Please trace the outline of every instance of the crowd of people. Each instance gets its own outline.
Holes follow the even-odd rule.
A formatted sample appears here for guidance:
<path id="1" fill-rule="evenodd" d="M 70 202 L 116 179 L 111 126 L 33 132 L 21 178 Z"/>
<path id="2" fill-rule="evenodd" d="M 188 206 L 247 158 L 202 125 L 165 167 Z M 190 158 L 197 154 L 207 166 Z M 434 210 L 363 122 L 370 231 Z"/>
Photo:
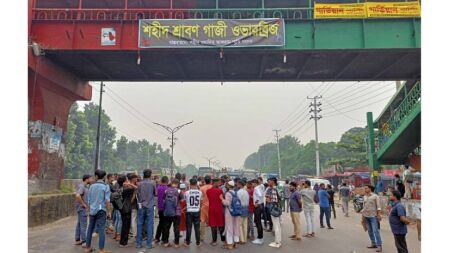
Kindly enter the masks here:
<path id="1" fill-rule="evenodd" d="M 205 242 L 206 228 L 209 227 L 212 236 L 211 245 L 217 247 L 219 239 L 224 249 L 232 250 L 249 242 L 258 245 L 264 244 L 264 233 L 274 233 L 274 240 L 268 246 L 279 249 L 282 245 L 281 218 L 284 211 L 290 213 L 295 233 L 288 238 L 297 242 L 304 237 L 315 237 L 315 205 L 319 204 L 320 216 L 319 214 L 320 227 L 324 228 L 323 218 L 325 217 L 327 229 L 331 229 L 331 211 L 336 219 L 334 198 L 335 193 L 332 186 L 321 184 L 313 188 L 308 180 L 299 184 L 286 181 L 287 190 L 279 185 L 276 178 L 269 178 L 265 184 L 262 178 L 253 179 L 237 178 L 231 180 L 226 176 L 215 178 L 194 176 L 188 180 L 185 174 L 176 174 L 174 178 L 152 176 L 152 171 L 148 169 L 143 171 L 143 178 L 135 174 L 122 175 L 108 174 L 103 170 L 97 169 L 93 178 L 90 174 L 83 176 L 83 181 L 78 187 L 76 195 L 76 208 L 78 215 L 75 237 L 75 244 L 84 247 L 86 252 L 92 252 L 92 236 L 98 236 L 100 253 L 105 253 L 105 238 L 108 233 L 117 241 L 120 247 L 128 247 L 130 236 L 135 237 L 135 248 L 141 248 L 145 245 L 149 249 L 157 245 L 177 248 L 181 246 L 188 247 L 193 243 L 192 232 L 194 233 L 195 245 L 199 247 Z M 379 252 L 383 251 L 377 223 L 380 219 L 378 198 L 370 187 L 366 187 L 365 206 L 362 211 L 363 223 L 367 228 L 372 244 L 369 248 L 374 248 Z M 338 190 L 345 216 L 348 216 L 348 205 L 351 189 L 344 183 Z M 396 228 L 405 223 L 403 211 L 400 205 L 395 205 L 393 212 L 399 216 L 399 220 L 393 220 Z M 396 245 L 406 249 L 404 230 L 402 226 L 395 236 Z M 302 236 L 300 226 L 300 214 L 303 210 L 306 222 L 307 232 Z M 396 201 L 401 198 L 393 193 L 392 198 Z M 159 221 L 156 227 L 154 222 L 156 216 Z M 173 240 L 169 240 L 171 232 L 173 230 Z"/>

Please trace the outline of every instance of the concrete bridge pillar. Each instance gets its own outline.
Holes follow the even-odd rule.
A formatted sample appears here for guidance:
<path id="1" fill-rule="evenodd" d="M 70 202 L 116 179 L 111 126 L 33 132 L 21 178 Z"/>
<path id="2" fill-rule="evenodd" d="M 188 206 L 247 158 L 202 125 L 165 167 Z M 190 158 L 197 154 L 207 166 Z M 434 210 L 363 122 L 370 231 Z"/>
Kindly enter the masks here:
<path id="1" fill-rule="evenodd" d="M 40 56 L 34 56 L 30 47 L 28 55 L 28 135 L 28 167 L 29 193 L 50 191 L 59 188 L 61 179 L 63 179 L 64 171 L 65 139 L 66 135 L 68 114 L 71 106 L 76 100 L 90 100 L 92 95 L 92 87 L 85 81 L 81 80 L 71 73 L 47 59 L 44 55 Z"/>

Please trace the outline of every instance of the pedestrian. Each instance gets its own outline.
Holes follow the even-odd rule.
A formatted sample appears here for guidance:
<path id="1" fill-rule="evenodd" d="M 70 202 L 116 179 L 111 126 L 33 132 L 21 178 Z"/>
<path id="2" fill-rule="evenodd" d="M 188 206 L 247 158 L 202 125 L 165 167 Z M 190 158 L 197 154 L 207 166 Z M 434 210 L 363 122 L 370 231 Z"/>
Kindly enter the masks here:
<path id="1" fill-rule="evenodd" d="M 253 197 L 254 191 L 254 186 L 253 188 L 254 182 L 254 180 L 249 180 L 246 185 L 246 189 L 248 193 L 249 198 L 248 215 L 248 224 L 247 222 L 248 229 L 247 238 L 252 241 L 255 239 L 254 234 L 254 213 L 255 209 Z"/>
<path id="2" fill-rule="evenodd" d="M 381 213 L 380 199 L 374 192 L 374 186 L 368 184 L 365 188 L 365 192 L 363 208 L 361 212 L 362 214 L 362 220 L 366 225 L 368 229 L 368 233 L 371 241 L 371 245 L 366 248 L 376 249 L 376 252 L 382 252 L 382 243 L 378 225 L 382 218 Z"/>
<path id="3" fill-rule="evenodd" d="M 264 189 L 263 180 L 260 176 L 258 179 L 254 181 L 254 187 L 253 200 L 255 209 L 254 212 L 254 220 L 257 230 L 257 238 L 253 241 L 252 242 L 253 244 L 262 245 L 263 243 L 263 236 L 262 217 L 265 209 L 264 204 Z"/>
<path id="4" fill-rule="evenodd" d="M 303 189 L 300 190 L 300 194 L 303 205 L 303 209 L 306 222 L 307 226 L 307 234 L 303 235 L 306 237 L 314 237 L 315 235 L 314 217 L 314 213 L 315 197 L 316 193 L 311 187 L 311 182 L 308 180 L 306 180 L 303 185 Z"/>
<path id="5" fill-rule="evenodd" d="M 78 185 L 75 198 L 75 207 L 77 214 L 78 220 L 77 218 L 77 223 L 75 233 L 75 245 L 82 245 L 85 247 L 87 227 L 87 217 L 89 209 L 88 208 L 88 196 L 89 186 L 92 182 L 92 176 L 88 174 L 85 174 L 82 179 L 82 183 Z"/>
<path id="6" fill-rule="evenodd" d="M 137 222 L 138 212 L 137 197 L 136 199 L 137 194 L 137 190 L 138 182 L 141 181 L 139 176 L 135 174 L 131 174 L 129 178 L 130 182 L 134 187 L 135 191 L 134 189 L 133 195 L 131 201 L 131 232 L 132 236 L 136 237 L 137 235 Z"/>
<path id="7" fill-rule="evenodd" d="M 157 188 L 157 205 L 159 221 L 156 231 L 155 240 L 154 238 L 154 243 L 158 244 L 161 240 L 161 237 L 163 229 L 165 225 L 164 207 L 165 191 L 167 190 L 168 186 L 167 187 L 168 182 L 168 178 L 167 176 L 163 176 L 159 185 Z"/>
<path id="8" fill-rule="evenodd" d="M 404 206 L 401 202 L 401 193 L 398 191 L 393 191 L 391 197 L 390 195 L 390 200 L 393 202 L 393 206 L 389 216 L 389 221 L 392 232 L 394 236 L 395 244 L 398 253 L 408 253 L 407 244 L 406 242 L 407 226 L 410 222 L 406 216 L 406 210 Z"/>
<path id="9" fill-rule="evenodd" d="M 124 175 L 120 175 L 117 181 L 119 186 L 123 201 L 123 205 L 121 209 L 120 208 L 120 212 L 122 219 L 122 228 L 120 237 L 120 241 L 119 243 L 120 247 L 126 247 L 128 244 L 128 239 L 131 225 L 132 199 L 134 194 L 135 186 L 130 183 L 129 179 L 132 179 L 133 176 L 136 177 L 135 175 L 131 174 L 128 177 Z"/>
<path id="10" fill-rule="evenodd" d="M 266 204 L 265 199 L 266 191 L 269 187 L 268 183 L 264 183 L 264 188 L 263 186 L 264 191 L 264 195 L 263 193 L 265 206 L 264 209 L 264 228 L 265 232 L 272 232 L 273 230 L 273 225 L 270 213 L 270 211 Z"/>
<path id="11" fill-rule="evenodd" d="M 146 168 L 143 172 L 143 180 L 138 185 L 137 190 L 137 194 L 138 216 L 137 229 L 136 244 L 136 248 L 141 248 L 142 246 L 143 235 L 144 225 L 146 225 L 146 229 L 147 239 L 146 243 L 149 250 L 153 247 L 152 243 L 153 237 L 154 215 L 154 211 L 156 192 L 156 182 L 151 179 L 152 170 Z"/>
<path id="12" fill-rule="evenodd" d="M 402 180 L 399 175 L 400 174 L 395 174 L 395 182 L 396 190 L 397 190 L 401 193 L 401 197 L 404 197 L 405 193 L 405 186 Z"/>
<path id="13" fill-rule="evenodd" d="M 289 213 L 289 208 L 290 210 L 289 206 L 290 206 L 289 204 L 290 198 L 292 191 L 291 193 L 290 189 L 285 189 L 284 192 L 285 205 L 286 209 L 285 207 L 287 213 Z M 288 188 L 290 185 L 290 181 L 288 180 L 286 180 L 285 183 Z"/>
<path id="14" fill-rule="evenodd" d="M 180 188 L 179 179 L 177 178 L 175 179 L 178 180 L 178 185 L 177 189 L 178 193 L 178 198 L 177 202 L 176 215 L 173 221 L 173 226 L 174 238 L 175 238 L 174 242 L 174 246 L 175 248 L 179 248 L 179 241 L 181 236 L 180 232 L 180 228 L 182 209 L 182 202 L 184 198 L 184 194 L 182 194 L 182 192 Z M 181 175 L 178 173 L 176 173 L 180 175 L 178 177 L 181 178 Z"/>
<path id="15" fill-rule="evenodd" d="M 339 199 L 341 200 L 342 204 L 343 214 L 344 212 L 345 217 L 349 217 L 349 206 L 350 194 L 351 192 L 349 187 L 348 187 L 346 182 L 343 182 L 342 186 L 340 187 L 339 194 Z"/>
<path id="16" fill-rule="evenodd" d="M 288 191 L 290 192 L 289 197 L 290 197 L 289 204 L 290 213 L 291 217 L 294 227 L 294 235 L 293 235 L 289 237 L 293 240 L 301 240 L 300 221 L 300 214 L 302 211 L 302 207 L 301 196 L 298 190 L 297 191 L 297 186 L 296 182 L 291 181 L 293 182 L 290 182 Z"/>
<path id="17" fill-rule="evenodd" d="M 333 213 L 334 219 L 336 219 L 335 203 L 334 198 L 335 200 L 335 191 L 333 189 L 332 185 L 328 184 L 327 187 L 327 192 L 329 195 L 329 202 L 330 208 Z"/>
<path id="18" fill-rule="evenodd" d="M 107 228 L 106 230 L 106 234 L 114 234 L 114 223 L 113 214 L 113 206 L 111 205 L 109 209 L 107 211 L 107 216 L 111 219 L 107 218 L 105 227 Z M 106 175 L 106 183 L 109 185 L 111 193 L 113 192 L 113 182 L 115 181 L 114 174 L 110 173 Z"/>
<path id="19" fill-rule="evenodd" d="M 181 234 L 180 236 L 182 236 L 183 233 L 185 237 L 186 227 L 186 202 L 185 198 L 182 198 L 180 202 L 181 206 L 181 214 L 180 221 L 179 230 Z M 182 183 L 180 184 L 181 196 L 185 196 L 185 194 L 187 191 L 187 189 L 186 184 Z M 183 175 L 185 175 L 184 173 Z"/>
<path id="20" fill-rule="evenodd" d="M 233 180 L 228 181 L 226 186 L 228 190 L 225 195 L 225 198 L 221 197 L 222 198 L 222 202 L 225 207 L 225 218 L 226 240 L 227 244 L 223 247 L 230 250 L 237 248 L 236 244 L 239 243 L 239 229 L 238 222 L 239 216 L 235 216 L 230 212 L 232 211 L 237 213 L 238 199 L 237 195 L 234 190 L 235 188 L 235 184 Z"/>
<path id="21" fill-rule="evenodd" d="M 209 211 L 209 201 L 206 193 L 207 191 L 208 190 L 212 188 L 211 179 L 212 178 L 208 175 L 207 174 L 204 178 L 204 185 L 202 185 L 200 189 L 202 193 L 201 210 L 201 214 L 200 212 L 201 218 L 200 231 L 200 235 L 201 241 L 204 241 L 205 237 L 205 231 L 209 221 L 209 215 L 208 217 Z"/>
<path id="22" fill-rule="evenodd" d="M 224 233 L 225 227 L 224 209 L 222 202 L 223 196 L 223 192 L 221 188 L 220 189 L 221 183 L 221 179 L 213 179 L 213 188 L 207 190 L 206 194 L 209 200 L 209 225 L 211 228 L 212 236 L 212 240 L 211 245 L 216 247 L 217 243 L 217 236 L 219 233 L 221 241 L 225 244 L 226 238 Z"/>
<path id="23" fill-rule="evenodd" d="M 269 244 L 270 247 L 279 248 L 281 247 L 281 227 L 280 222 L 281 224 L 281 214 L 282 210 L 280 204 L 281 198 L 276 186 L 277 186 L 277 179 L 273 177 L 268 180 L 268 187 L 265 193 L 265 199 L 266 207 L 269 211 L 269 215 L 271 218 L 272 224 L 274 231 L 275 238 L 274 242 Z"/>
<path id="24" fill-rule="evenodd" d="M 99 253 L 105 253 L 105 235 L 106 211 L 110 204 L 110 186 L 104 183 L 104 179 L 106 175 L 105 171 L 98 168 L 95 172 L 95 176 L 96 182 L 91 185 L 89 189 L 88 196 L 89 218 L 89 223 L 87 235 L 86 240 L 86 248 L 85 252 L 92 252 L 95 250 L 91 247 L 92 235 L 97 225 L 98 226 L 99 242 Z"/>
<path id="25" fill-rule="evenodd" d="M 174 178 L 168 186 L 165 191 L 164 198 L 164 210 L 163 214 L 165 219 L 162 234 L 162 243 L 165 248 L 171 247 L 171 244 L 169 242 L 169 235 L 171 226 L 177 218 L 178 214 L 178 205 L 180 197 L 178 190 L 179 180 Z M 179 245 L 179 231 L 175 236 L 175 245 Z"/>
<path id="26" fill-rule="evenodd" d="M 192 227 L 193 227 L 195 234 L 196 245 L 201 246 L 200 228 L 201 216 L 200 211 L 201 213 L 201 202 L 203 197 L 202 192 L 198 188 L 196 179 L 191 178 L 190 181 L 190 189 L 185 193 L 186 207 L 186 229 L 187 229 L 185 241 L 184 246 L 188 247 L 191 242 Z"/>
<path id="27" fill-rule="evenodd" d="M 330 224 L 330 206 L 329 199 L 330 197 L 326 190 L 325 185 L 326 184 L 322 183 L 320 185 L 320 190 L 318 191 L 320 211 L 320 228 L 324 228 L 323 220 L 323 216 L 325 216 L 328 229 L 333 229 L 331 225 Z"/>
<path id="28" fill-rule="evenodd" d="M 246 183 L 244 179 L 238 179 L 236 185 L 236 192 L 237 196 L 241 203 L 242 209 L 242 213 L 238 220 L 240 231 L 239 235 L 240 237 L 240 244 L 245 244 L 247 243 L 248 235 L 248 226 L 249 204 L 249 195 L 246 189 L 245 188 Z"/>

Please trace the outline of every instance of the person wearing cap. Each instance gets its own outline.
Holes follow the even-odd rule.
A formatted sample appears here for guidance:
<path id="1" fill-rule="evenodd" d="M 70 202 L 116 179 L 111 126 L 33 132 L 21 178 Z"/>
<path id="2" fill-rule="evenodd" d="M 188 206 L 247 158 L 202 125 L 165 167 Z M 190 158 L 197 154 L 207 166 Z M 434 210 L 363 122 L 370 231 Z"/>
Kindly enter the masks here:
<path id="1" fill-rule="evenodd" d="M 277 180 L 276 178 L 270 178 L 268 181 L 268 187 L 265 194 L 266 204 L 267 210 L 271 210 L 271 208 L 276 207 L 280 208 L 280 195 L 277 189 L 276 190 Z M 269 244 L 270 247 L 279 248 L 281 247 L 281 229 L 280 225 L 281 221 L 281 216 L 277 217 L 273 216 L 270 212 L 269 217 L 270 215 L 271 219 L 273 226 L 275 237 L 275 241 Z"/>
<path id="2" fill-rule="evenodd" d="M 231 205 L 233 196 L 237 197 L 236 196 L 235 190 L 235 184 L 232 180 L 227 182 L 227 186 L 228 190 L 225 195 L 225 199 L 221 195 L 222 202 L 225 207 L 225 221 L 226 239 L 227 245 L 223 247 L 230 250 L 237 248 L 236 244 L 239 243 L 239 225 L 238 221 L 239 217 L 232 216 L 230 212 Z"/>

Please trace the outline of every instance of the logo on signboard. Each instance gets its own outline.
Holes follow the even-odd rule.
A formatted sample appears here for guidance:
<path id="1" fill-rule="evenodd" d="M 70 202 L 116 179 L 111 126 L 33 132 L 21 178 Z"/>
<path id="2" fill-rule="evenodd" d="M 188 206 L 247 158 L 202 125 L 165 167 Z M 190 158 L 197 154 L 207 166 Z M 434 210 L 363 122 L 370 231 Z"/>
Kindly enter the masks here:
<path id="1" fill-rule="evenodd" d="M 116 45 L 116 32 L 114 28 L 102 28 L 102 32 L 101 43 L 102 46 L 112 46 Z"/>

